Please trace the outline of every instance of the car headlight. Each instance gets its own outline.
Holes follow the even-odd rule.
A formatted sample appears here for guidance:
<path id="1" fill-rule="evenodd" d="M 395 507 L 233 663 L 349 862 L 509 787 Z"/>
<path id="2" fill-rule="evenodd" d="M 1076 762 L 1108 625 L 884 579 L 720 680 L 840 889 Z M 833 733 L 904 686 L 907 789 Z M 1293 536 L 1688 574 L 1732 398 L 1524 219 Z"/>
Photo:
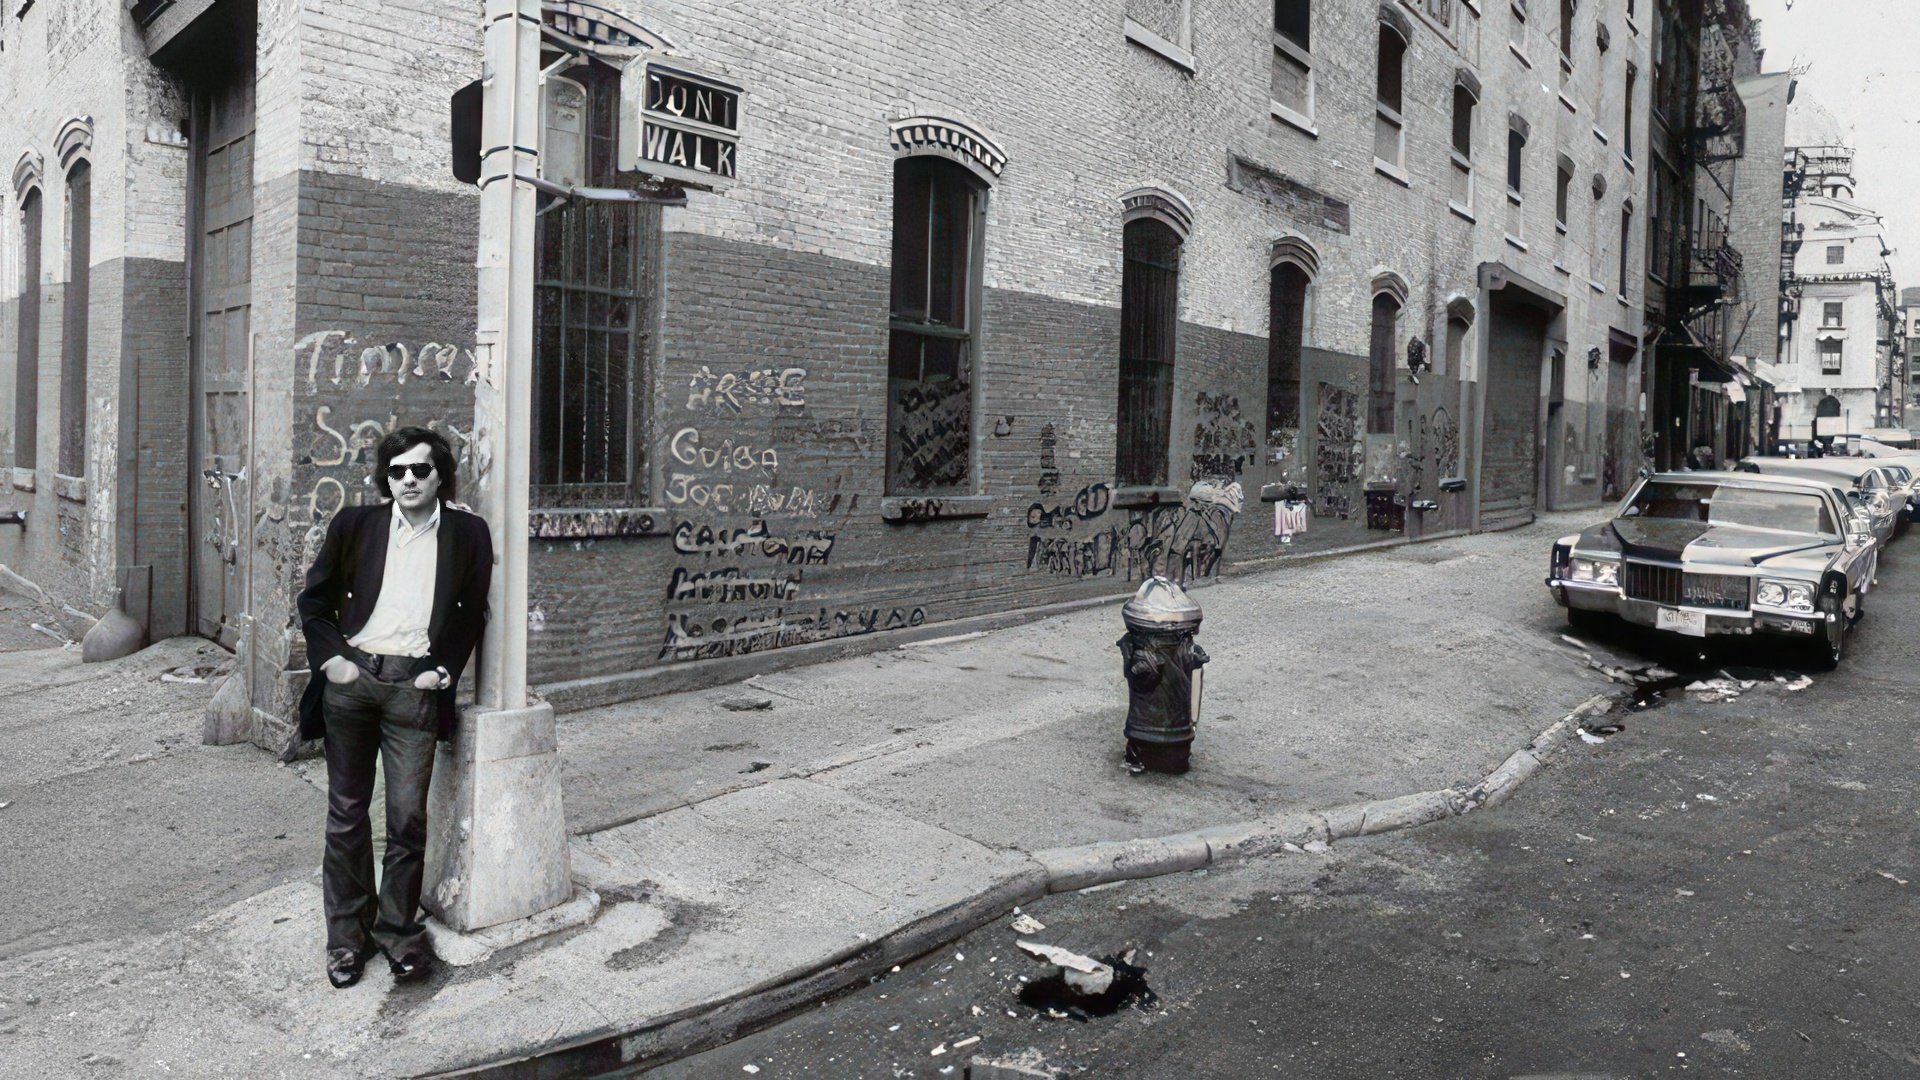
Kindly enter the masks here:
<path id="1" fill-rule="evenodd" d="M 1575 557 L 1571 562 L 1571 579 L 1603 585 L 1616 585 L 1618 578 L 1619 563 L 1612 560 L 1601 560 Z"/>
<path id="2" fill-rule="evenodd" d="M 1813 611 L 1816 587 L 1811 583 L 1762 578 L 1756 593 L 1756 604 L 1763 606 L 1809 613 Z"/>

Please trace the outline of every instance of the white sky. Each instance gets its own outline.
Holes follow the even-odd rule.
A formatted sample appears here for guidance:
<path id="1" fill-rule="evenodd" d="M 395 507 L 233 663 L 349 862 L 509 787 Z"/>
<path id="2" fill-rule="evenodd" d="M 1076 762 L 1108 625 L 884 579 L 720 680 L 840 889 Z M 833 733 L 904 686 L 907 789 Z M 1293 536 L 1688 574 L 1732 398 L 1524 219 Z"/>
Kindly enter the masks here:
<path id="1" fill-rule="evenodd" d="M 1898 288 L 1920 286 L 1920 256 L 1920 149 L 1920 17 L 1920 0 L 1748 0 L 1752 15 L 1760 21 L 1765 71 L 1804 69 L 1799 88 L 1832 112 L 1849 134 L 1845 140 L 1856 149 L 1857 201 L 1883 215 L 1886 240 L 1896 253 L 1889 258 Z"/>

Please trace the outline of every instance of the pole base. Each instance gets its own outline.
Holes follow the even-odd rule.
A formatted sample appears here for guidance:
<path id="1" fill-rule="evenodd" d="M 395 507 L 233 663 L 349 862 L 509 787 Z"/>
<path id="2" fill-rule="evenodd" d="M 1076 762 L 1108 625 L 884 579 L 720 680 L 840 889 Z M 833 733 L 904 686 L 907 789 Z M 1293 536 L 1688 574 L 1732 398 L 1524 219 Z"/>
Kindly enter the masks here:
<path id="1" fill-rule="evenodd" d="M 539 702 L 520 709 L 492 710 L 470 707 L 464 711 L 455 739 L 437 753 L 430 795 L 426 887 L 421 904 L 451 930 L 467 933 L 532 916 L 567 902 L 572 893 L 568 837 L 564 816 L 554 715 L 550 704 Z"/>
<path id="2" fill-rule="evenodd" d="M 1170 743 L 1151 742 L 1128 738 L 1124 761 L 1130 772 L 1151 771 L 1172 775 L 1180 775 L 1189 771 L 1189 762 L 1192 740 Z"/>

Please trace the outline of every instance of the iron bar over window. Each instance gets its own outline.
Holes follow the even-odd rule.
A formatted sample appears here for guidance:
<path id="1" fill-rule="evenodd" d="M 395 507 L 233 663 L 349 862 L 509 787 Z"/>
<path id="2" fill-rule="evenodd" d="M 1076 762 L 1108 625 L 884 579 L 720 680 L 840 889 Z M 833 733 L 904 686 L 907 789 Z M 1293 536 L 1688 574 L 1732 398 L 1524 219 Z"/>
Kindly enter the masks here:
<path id="1" fill-rule="evenodd" d="M 1396 389 L 1395 374 L 1396 328 L 1401 306 L 1390 293 L 1382 292 L 1375 295 L 1372 302 L 1368 423 L 1368 434 L 1392 434 L 1395 429 L 1395 403 Z"/>
<path id="2" fill-rule="evenodd" d="M 979 240 L 985 189 L 966 168 L 938 157 L 918 156 L 901 159 L 895 164 L 888 386 L 887 493 L 899 495 L 970 494 L 971 486 L 974 321 L 977 308 Z"/>
<path id="3" fill-rule="evenodd" d="M 1157 220 L 1142 218 L 1126 223 L 1123 238 L 1123 267 L 1116 476 L 1120 484 L 1143 485 L 1166 484 L 1167 476 L 1178 309 L 1178 280 L 1182 240 L 1172 228 Z"/>
<path id="4" fill-rule="evenodd" d="M 84 477 L 86 461 L 86 433 L 88 304 L 90 285 L 91 184 L 90 165 L 82 160 L 73 166 L 67 181 L 69 252 L 69 280 L 65 291 L 60 391 L 59 472 L 67 476 Z"/>
<path id="5" fill-rule="evenodd" d="M 42 221 L 40 191 L 29 189 L 20 204 L 22 253 L 21 270 L 21 290 L 16 337 L 15 414 L 13 441 L 13 462 L 16 467 L 30 470 L 36 468 L 39 366 L 39 324 Z"/>
<path id="6" fill-rule="evenodd" d="M 1300 426 L 1300 370 L 1303 346 L 1306 297 L 1309 278 L 1301 268 L 1289 262 L 1283 262 L 1272 269 L 1270 277 L 1270 327 L 1267 390 L 1267 425 L 1269 445 L 1283 445 Z"/>
<path id="7" fill-rule="evenodd" d="M 660 206 L 646 203 L 570 200 L 545 210 L 538 219 L 535 328 L 533 501 L 544 507 L 643 506 L 647 498 L 645 403 L 653 349 L 651 330 L 659 254 Z M 620 174 L 614 166 L 619 77 L 594 65 L 570 72 L 586 89 L 585 186 L 639 188 L 637 174 Z"/>

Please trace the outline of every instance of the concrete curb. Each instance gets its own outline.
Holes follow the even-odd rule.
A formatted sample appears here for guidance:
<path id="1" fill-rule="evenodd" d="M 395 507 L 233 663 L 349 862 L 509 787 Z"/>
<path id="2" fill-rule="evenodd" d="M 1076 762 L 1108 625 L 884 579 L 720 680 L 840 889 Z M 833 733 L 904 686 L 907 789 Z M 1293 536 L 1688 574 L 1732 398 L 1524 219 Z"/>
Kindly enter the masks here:
<path id="1" fill-rule="evenodd" d="M 1608 695 L 1595 695 L 1541 733 L 1467 790 L 1441 789 L 1310 812 L 1294 812 L 1163 836 L 1049 849 L 1037 852 L 989 889 L 911 923 L 881 939 L 861 944 L 753 985 L 723 1000 L 682 1010 L 631 1028 L 607 1031 L 512 1058 L 474 1064 L 428 1076 L 516 1080 L 635 1071 L 699 1053 L 767 1025 L 913 957 L 924 954 L 1004 916 L 1013 908 L 1050 894 L 1228 864 L 1303 847 L 1412 828 L 1501 803 L 1574 735 L 1583 716 L 1606 713 L 1614 703 Z"/>
<path id="2" fill-rule="evenodd" d="M 1113 841 L 1039 851 L 1032 857 L 1048 871 L 1047 892 L 1059 893 L 1117 881 L 1145 878 L 1229 863 L 1301 846 L 1316 840 L 1325 843 L 1417 827 L 1503 802 L 1576 732 L 1583 717 L 1606 713 L 1614 703 L 1609 695 L 1595 695 L 1540 733 L 1470 788 L 1432 790 L 1305 813 L 1299 812 L 1153 838 Z"/>
<path id="3" fill-rule="evenodd" d="M 841 950 L 821 960 L 766 979 L 723 1000 L 687 1008 L 626 1029 L 608 1030 L 558 1045 L 540 1048 L 510 1059 L 496 1060 L 429 1074 L 425 1078 L 486 1078 L 490 1080 L 542 1080 L 562 1076 L 595 1076 L 611 1072 L 625 1073 L 663 1064 L 727 1043 L 1003 917 L 1014 906 L 1030 903 L 1047 894 L 1048 869 L 1028 858 L 988 889 L 910 923 L 884 937 Z"/>

